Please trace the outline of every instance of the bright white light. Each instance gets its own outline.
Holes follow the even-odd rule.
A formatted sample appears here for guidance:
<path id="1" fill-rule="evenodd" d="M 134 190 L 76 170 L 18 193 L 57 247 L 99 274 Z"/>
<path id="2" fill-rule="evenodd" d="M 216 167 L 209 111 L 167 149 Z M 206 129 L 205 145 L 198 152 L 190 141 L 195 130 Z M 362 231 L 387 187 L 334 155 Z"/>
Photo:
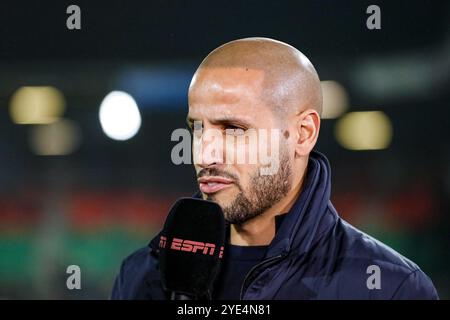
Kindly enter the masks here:
<path id="1" fill-rule="evenodd" d="M 388 116 L 384 113 L 380 111 L 368 111 L 364 112 L 349 112 L 337 121 L 335 129 L 335 135 L 337 140 L 344 148 L 352 150 L 377 150 L 387 148 L 391 143 L 393 132 L 392 124 Z"/>
<path id="2" fill-rule="evenodd" d="M 139 131 L 141 124 L 141 116 L 137 105 L 132 96 L 125 92 L 119 91 L 113 91 L 105 97 L 100 106 L 99 117 L 102 128 L 105 134 L 111 139 L 123 141 L 131 138 Z"/>

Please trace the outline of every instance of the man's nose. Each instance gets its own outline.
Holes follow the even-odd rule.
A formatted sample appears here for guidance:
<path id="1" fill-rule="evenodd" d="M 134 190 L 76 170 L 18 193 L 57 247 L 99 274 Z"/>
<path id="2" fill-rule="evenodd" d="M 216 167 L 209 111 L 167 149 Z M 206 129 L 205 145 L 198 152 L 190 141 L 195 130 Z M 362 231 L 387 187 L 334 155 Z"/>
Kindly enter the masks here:
<path id="1" fill-rule="evenodd" d="M 222 166 L 224 163 L 224 154 L 223 137 L 219 130 L 214 131 L 206 131 L 198 142 L 198 146 L 196 149 L 194 146 L 194 152 L 197 152 L 197 156 L 202 158 L 198 159 L 198 164 L 201 168 L 205 168 L 213 166 Z"/>

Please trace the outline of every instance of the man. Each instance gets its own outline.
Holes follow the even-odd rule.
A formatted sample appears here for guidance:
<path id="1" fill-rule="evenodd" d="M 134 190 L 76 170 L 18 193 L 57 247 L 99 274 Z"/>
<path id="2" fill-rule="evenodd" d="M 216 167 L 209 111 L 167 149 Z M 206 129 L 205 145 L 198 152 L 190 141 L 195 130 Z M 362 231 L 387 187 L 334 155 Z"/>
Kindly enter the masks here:
<path id="1" fill-rule="evenodd" d="M 222 208 L 229 225 L 228 247 L 222 270 L 213 293 L 213 299 L 438 299 L 437 293 L 431 281 L 418 266 L 390 248 L 353 227 L 340 218 L 330 201 L 330 166 L 325 156 L 313 150 L 319 134 L 322 98 L 319 78 L 312 64 L 300 51 L 284 43 L 266 38 L 249 38 L 230 42 L 211 52 L 200 65 L 193 77 L 189 90 L 189 105 L 188 122 L 192 130 L 196 122 L 201 124 L 204 130 L 218 130 L 226 135 L 240 129 L 244 132 L 252 129 L 277 130 L 281 133 L 278 150 L 279 160 L 278 170 L 272 174 L 261 174 L 262 164 L 229 162 L 224 147 L 217 152 L 196 154 L 202 159 L 195 166 L 201 191 L 197 196 L 217 202 Z M 148 246 L 134 253 L 124 260 L 112 294 L 112 299 L 167 299 L 167 294 L 161 287 L 158 266 L 158 236 Z M 202 142 L 206 147 L 210 142 Z"/>

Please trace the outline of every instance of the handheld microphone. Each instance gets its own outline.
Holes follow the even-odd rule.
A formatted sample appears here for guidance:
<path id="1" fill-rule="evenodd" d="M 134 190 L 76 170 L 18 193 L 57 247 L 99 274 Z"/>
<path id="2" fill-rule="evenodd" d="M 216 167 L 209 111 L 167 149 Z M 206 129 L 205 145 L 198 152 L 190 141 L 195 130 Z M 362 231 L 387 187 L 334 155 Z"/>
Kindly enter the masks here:
<path id="1" fill-rule="evenodd" d="M 225 241 L 225 221 L 223 213 L 219 205 L 213 202 L 194 198 L 181 198 L 172 207 L 167 217 L 159 243 L 160 251 L 160 269 L 162 285 L 166 291 L 171 291 L 171 300 L 197 300 L 210 299 L 214 282 L 219 272 Z"/>

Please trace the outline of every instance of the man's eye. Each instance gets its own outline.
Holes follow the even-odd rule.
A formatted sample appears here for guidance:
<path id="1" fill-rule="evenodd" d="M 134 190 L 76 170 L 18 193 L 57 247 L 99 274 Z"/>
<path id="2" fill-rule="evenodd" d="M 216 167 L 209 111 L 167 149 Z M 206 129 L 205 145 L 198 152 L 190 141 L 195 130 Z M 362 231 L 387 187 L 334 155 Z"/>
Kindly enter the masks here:
<path id="1" fill-rule="evenodd" d="M 226 134 L 231 135 L 243 135 L 245 132 L 245 130 L 239 127 L 231 125 L 227 126 L 226 125 L 225 130 Z"/>

